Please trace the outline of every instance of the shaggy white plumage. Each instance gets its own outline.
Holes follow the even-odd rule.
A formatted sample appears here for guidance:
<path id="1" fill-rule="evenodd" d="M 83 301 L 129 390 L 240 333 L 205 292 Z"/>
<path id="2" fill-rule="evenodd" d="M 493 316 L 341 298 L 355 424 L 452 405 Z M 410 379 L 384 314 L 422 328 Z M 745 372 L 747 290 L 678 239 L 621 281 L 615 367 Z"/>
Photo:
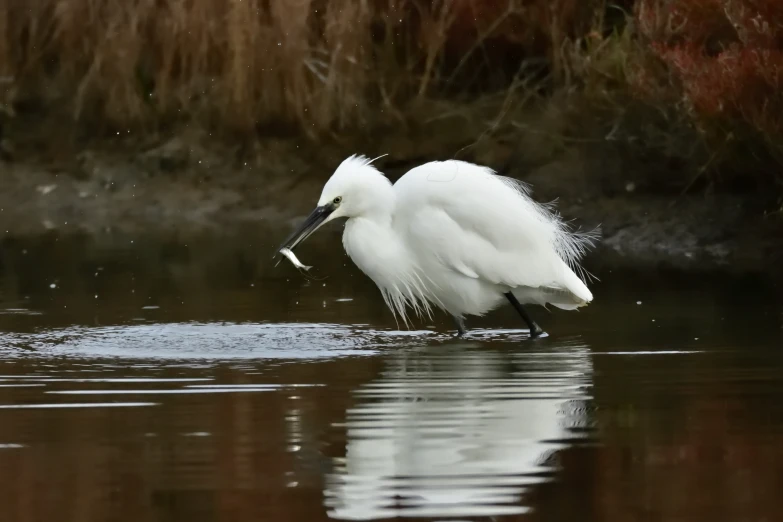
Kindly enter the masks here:
<path id="1" fill-rule="evenodd" d="M 389 308 L 408 325 L 408 308 L 418 316 L 431 315 L 433 306 L 452 314 L 460 326 L 465 315 L 482 315 L 500 305 L 506 299 L 520 303 L 549 304 L 568 311 L 586 305 L 594 298 L 586 285 L 579 261 L 595 239 L 595 234 L 573 233 L 550 205 L 539 204 L 531 198 L 528 188 L 518 181 L 498 175 L 489 168 L 454 160 L 427 163 L 411 170 L 393 184 L 363 156 L 351 156 L 342 162 L 324 186 L 317 208 L 308 220 L 283 246 L 292 249 L 324 223 L 342 217 L 347 218 L 343 239 L 346 251 L 359 268 L 378 285 Z M 526 321 L 534 325 L 518 306 Z"/>

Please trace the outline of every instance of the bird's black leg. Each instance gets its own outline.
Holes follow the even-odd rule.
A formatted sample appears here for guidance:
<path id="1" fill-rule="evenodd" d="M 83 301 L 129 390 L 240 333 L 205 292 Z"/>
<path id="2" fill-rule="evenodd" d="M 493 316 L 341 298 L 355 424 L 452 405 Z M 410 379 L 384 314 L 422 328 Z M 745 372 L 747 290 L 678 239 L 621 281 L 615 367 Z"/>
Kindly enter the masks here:
<path id="1" fill-rule="evenodd" d="M 464 336 L 466 332 L 465 324 L 463 319 L 456 316 L 452 315 L 452 318 L 455 324 L 458 331 L 457 336 L 460 337 Z"/>
<path id="2" fill-rule="evenodd" d="M 529 327 L 531 338 L 536 338 L 540 336 L 544 333 L 543 329 L 529 316 L 527 312 L 511 292 L 504 293 L 504 295 L 520 315 Z"/>

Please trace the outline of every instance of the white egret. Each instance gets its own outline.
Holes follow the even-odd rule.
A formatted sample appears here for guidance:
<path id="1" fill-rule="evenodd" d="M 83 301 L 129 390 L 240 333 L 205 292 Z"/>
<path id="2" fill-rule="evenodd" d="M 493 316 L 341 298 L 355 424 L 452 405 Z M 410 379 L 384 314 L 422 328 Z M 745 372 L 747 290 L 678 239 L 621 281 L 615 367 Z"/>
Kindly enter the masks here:
<path id="1" fill-rule="evenodd" d="M 531 339 L 545 334 L 521 305 L 527 303 L 572 310 L 592 302 L 593 296 L 585 283 L 579 261 L 595 238 L 594 234 L 573 233 L 550 206 L 538 204 L 530 197 L 527 187 L 519 181 L 498 175 L 489 168 L 457 160 L 431 162 L 412 169 L 393 184 L 366 157 L 353 155 L 342 162 L 325 185 L 315 209 L 277 251 L 292 250 L 324 224 L 338 218 L 347 218 L 343 236 L 345 250 L 359 268 L 376 283 L 393 314 L 408 324 L 407 307 L 411 308 L 417 316 L 430 315 L 434 306 L 452 315 L 460 335 L 465 334 L 464 319 L 466 315 L 480 316 L 496 308 L 507 299 L 528 325 Z"/>

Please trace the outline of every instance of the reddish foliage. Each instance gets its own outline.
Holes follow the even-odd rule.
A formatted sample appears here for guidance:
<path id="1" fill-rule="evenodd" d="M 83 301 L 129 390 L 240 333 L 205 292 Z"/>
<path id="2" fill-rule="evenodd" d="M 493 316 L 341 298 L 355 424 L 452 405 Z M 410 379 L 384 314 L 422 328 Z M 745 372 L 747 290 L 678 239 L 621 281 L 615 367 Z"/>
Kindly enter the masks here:
<path id="1" fill-rule="evenodd" d="M 783 3 L 778 0 L 639 0 L 636 9 L 636 18 L 640 32 L 649 42 L 651 49 L 668 67 L 680 84 L 686 101 L 700 115 L 710 117 L 740 118 L 756 129 L 765 133 L 779 134 L 783 129 L 783 21 Z"/>

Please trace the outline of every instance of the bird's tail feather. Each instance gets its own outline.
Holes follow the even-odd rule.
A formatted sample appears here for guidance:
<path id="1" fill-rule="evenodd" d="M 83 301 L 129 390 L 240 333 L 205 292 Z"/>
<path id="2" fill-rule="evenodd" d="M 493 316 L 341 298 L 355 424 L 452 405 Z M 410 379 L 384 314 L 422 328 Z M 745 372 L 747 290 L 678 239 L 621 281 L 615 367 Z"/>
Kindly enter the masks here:
<path id="1" fill-rule="evenodd" d="M 513 293 L 521 303 L 530 303 L 545 306 L 549 304 L 564 310 L 573 310 L 586 305 L 593 300 L 593 295 L 582 280 L 563 262 L 563 270 L 559 281 L 551 286 L 533 287 L 519 287 L 513 290 Z"/>
<path id="2" fill-rule="evenodd" d="M 559 286 L 573 294 L 578 299 L 582 301 L 586 304 L 593 300 L 593 296 L 583 280 L 572 270 L 564 262 L 562 268 L 563 272 L 561 281 Z"/>
<path id="3" fill-rule="evenodd" d="M 519 287 L 511 291 L 521 304 L 537 304 L 542 306 L 551 305 L 564 310 L 574 310 L 580 307 L 585 306 L 588 302 L 581 299 L 571 292 L 566 290 L 542 287 L 535 288 L 529 287 Z"/>

